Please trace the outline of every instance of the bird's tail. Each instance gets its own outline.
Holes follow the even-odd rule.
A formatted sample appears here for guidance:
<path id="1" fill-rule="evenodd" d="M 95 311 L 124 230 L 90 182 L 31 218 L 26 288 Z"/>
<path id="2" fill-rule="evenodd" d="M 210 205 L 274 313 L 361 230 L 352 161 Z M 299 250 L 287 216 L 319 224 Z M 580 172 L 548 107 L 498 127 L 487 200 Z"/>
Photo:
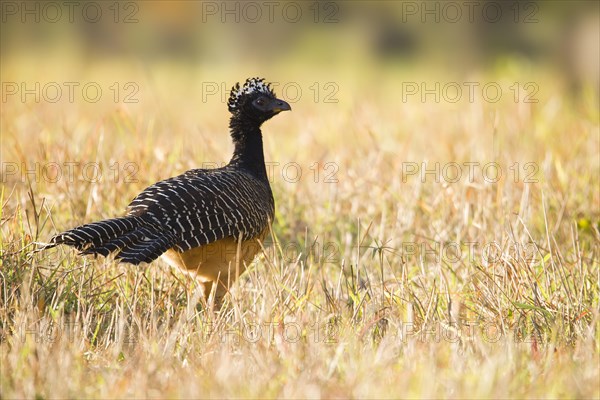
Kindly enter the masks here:
<path id="1" fill-rule="evenodd" d="M 65 244 L 76 248 L 84 255 L 90 254 L 107 256 L 114 252 L 117 260 L 134 264 L 145 262 L 149 263 L 157 258 L 174 244 L 174 236 L 139 217 L 129 216 L 100 221 L 79 226 L 54 236 L 45 248 L 49 248 L 61 244 Z"/>

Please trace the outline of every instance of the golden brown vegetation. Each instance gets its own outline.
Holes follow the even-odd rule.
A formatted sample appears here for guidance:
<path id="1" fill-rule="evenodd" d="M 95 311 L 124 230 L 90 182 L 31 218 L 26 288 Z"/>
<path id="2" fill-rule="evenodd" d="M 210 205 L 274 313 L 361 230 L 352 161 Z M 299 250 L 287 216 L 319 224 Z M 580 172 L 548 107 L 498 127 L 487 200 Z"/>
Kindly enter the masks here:
<path id="1" fill-rule="evenodd" d="M 529 63 L 515 58 L 459 76 L 436 69 L 370 65 L 364 58 L 338 60 L 334 74 L 326 69 L 305 71 L 292 56 L 268 64 L 188 66 L 167 62 L 153 64 L 151 69 L 107 59 L 87 66 L 63 62 L 69 55 L 47 54 L 42 72 L 18 55 L 2 64 L 4 77 L 19 76 L 19 81 L 96 82 L 106 91 L 101 101 L 24 102 L 14 95 L 2 104 L 2 175 L 0 235 L 0 398 L 244 397 L 295 398 L 375 397 L 480 398 L 600 397 L 599 350 L 600 224 L 598 93 L 589 86 L 572 96 L 562 75 L 552 68 L 537 67 L 532 75 Z M 130 200 L 147 185 L 190 169 L 227 162 L 230 152 L 224 91 L 237 81 L 259 74 L 272 81 L 299 86 L 303 95 L 291 104 L 294 111 L 276 117 L 262 128 L 278 213 L 265 249 L 233 287 L 221 310 L 208 308 L 194 279 L 169 269 L 161 260 L 141 268 L 78 255 L 67 247 L 34 253 L 35 242 L 46 242 L 53 234 L 82 223 L 120 215 Z M 457 81 L 465 91 L 459 102 L 403 97 L 407 82 L 434 84 Z M 479 88 L 470 102 L 463 82 L 496 83 L 504 90 L 499 102 L 486 101 Z M 110 87 L 114 82 L 138 84 L 137 103 L 115 102 Z M 533 74 L 537 90 L 532 103 L 523 101 Z M 205 96 L 205 83 L 216 83 L 220 94 Z"/>

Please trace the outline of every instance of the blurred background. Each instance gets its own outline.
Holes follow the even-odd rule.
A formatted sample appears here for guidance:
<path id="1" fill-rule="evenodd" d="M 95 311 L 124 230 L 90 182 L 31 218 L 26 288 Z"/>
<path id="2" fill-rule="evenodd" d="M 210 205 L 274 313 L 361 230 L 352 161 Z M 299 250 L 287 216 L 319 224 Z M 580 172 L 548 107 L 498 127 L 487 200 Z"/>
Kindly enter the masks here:
<path id="1" fill-rule="evenodd" d="M 600 10 L 597 1 L 529 1 L 333 2 L 329 1 L 309 2 L 280 1 L 268 2 L 168 1 L 129 2 L 28 2 L 6 1 L 2 3 L 1 67 L 4 116 L 17 103 L 30 105 L 44 103 L 59 112 L 65 103 L 91 103 L 95 107 L 110 103 L 129 106 L 134 103 L 169 108 L 161 102 L 165 92 L 173 93 L 182 104 L 198 95 L 211 111 L 217 98 L 220 111 L 232 84 L 249 76 L 260 75 L 285 87 L 284 97 L 292 101 L 319 103 L 325 114 L 361 105 L 368 109 L 372 96 L 392 102 L 437 102 L 434 94 L 421 98 L 422 92 L 435 87 L 435 83 L 457 82 L 464 93 L 459 99 L 467 98 L 469 88 L 464 82 L 476 81 L 483 85 L 499 75 L 522 85 L 552 76 L 552 85 L 520 88 L 538 92 L 532 98 L 550 98 L 553 91 L 560 91 L 561 95 L 582 98 L 599 90 L 599 63 Z M 98 82 L 103 92 L 97 102 L 88 101 L 80 91 L 87 82 Z M 502 86 L 504 99 L 521 97 L 510 85 Z M 185 108 L 183 118 L 192 117 L 201 105 L 194 103 Z M 64 82 L 78 82 L 73 100 L 68 97 L 69 85 Z M 4 121 L 2 127 L 3 135 L 16 134 Z M 452 100 L 456 97 L 456 88 L 448 87 Z M 414 86 L 406 86 L 409 81 L 417 84 L 416 94 Z M 422 88 L 420 82 L 433 82 Z M 482 97 L 478 87 L 475 97 Z M 38 93 L 26 95 L 28 89 Z"/>
<path id="2" fill-rule="evenodd" d="M 112 62 L 152 72 L 155 67 L 164 63 L 188 66 L 238 69 L 242 63 L 247 70 L 278 71 L 289 80 L 301 70 L 308 75 L 320 72 L 334 79 L 348 75 L 359 77 L 366 67 L 375 77 L 385 69 L 417 67 L 439 72 L 443 71 L 460 78 L 468 76 L 478 69 L 552 65 L 575 92 L 587 83 L 598 84 L 599 4 L 594 1 L 523 1 L 339 2 L 324 1 L 312 2 L 277 1 L 273 2 L 150 1 L 146 2 L 5 2 L 2 6 L 2 55 L 4 80 L 19 72 L 9 68 L 18 60 L 37 59 L 39 63 L 23 63 L 19 67 L 42 70 L 58 60 L 67 71 L 92 69 L 97 62 Z"/>
<path id="3" fill-rule="evenodd" d="M 36 55 L 41 63 L 61 59 L 64 66 L 74 64 L 79 68 L 91 68 L 95 62 L 111 60 L 121 63 L 143 63 L 149 69 L 162 62 L 196 66 L 237 66 L 242 63 L 250 68 L 274 70 L 291 62 L 300 70 L 315 72 L 324 66 L 344 74 L 356 74 L 363 65 L 377 71 L 386 67 L 426 66 L 464 76 L 481 67 L 502 66 L 510 61 L 532 64 L 553 64 L 576 90 L 587 80 L 598 81 L 598 2 L 590 1 L 517 1 L 345 2 L 300 2 L 286 1 L 264 2 L 159 1 L 141 2 L 6 2 L 2 6 L 2 60 L 10 64 L 14 58 Z"/>
<path id="4" fill-rule="evenodd" d="M 354 2 L 309 1 L 237 2 L 204 1 L 38 2 L 2 1 L 1 69 L 2 87 L 1 158 L 6 161 L 30 164 L 38 162 L 101 159 L 107 162 L 139 160 L 141 143 L 149 144 L 159 167 L 141 166 L 140 180 L 147 183 L 202 164 L 227 162 L 231 149 L 226 130 L 227 118 L 226 101 L 232 84 L 257 75 L 275 83 L 277 93 L 292 104 L 293 112 L 270 121 L 267 132 L 280 132 L 265 143 L 268 160 L 283 163 L 302 159 L 307 170 L 313 162 L 336 162 L 343 176 L 353 180 L 351 171 L 372 162 L 399 168 L 392 160 L 399 155 L 408 161 L 437 160 L 441 161 L 488 160 L 544 162 L 558 149 L 597 151 L 597 135 L 577 134 L 597 130 L 598 111 L 600 14 L 598 1 L 481 1 L 471 2 L 456 1 Z M 25 182 L 23 171 L 13 173 L 3 168 L 3 183 L 14 186 Z M 574 168 L 595 171 L 599 163 L 585 156 Z M 376 147 L 378 152 L 367 155 L 365 150 Z"/>

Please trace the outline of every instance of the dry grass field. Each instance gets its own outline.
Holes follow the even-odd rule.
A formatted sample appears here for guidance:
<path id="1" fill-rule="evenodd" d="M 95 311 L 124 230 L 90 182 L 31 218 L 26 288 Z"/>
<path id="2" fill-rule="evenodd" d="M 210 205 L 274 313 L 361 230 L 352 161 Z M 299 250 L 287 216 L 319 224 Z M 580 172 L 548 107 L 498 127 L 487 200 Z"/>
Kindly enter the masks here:
<path id="1" fill-rule="evenodd" d="M 599 99 L 594 84 L 585 82 L 574 93 L 564 73 L 551 63 L 533 64 L 517 56 L 463 72 L 437 64 L 402 65 L 377 63 L 343 45 L 330 66 L 307 68 L 305 50 L 265 62 L 252 58 L 244 63 L 125 62 L 119 57 L 97 57 L 87 63 L 67 50 L 20 52 L 2 60 L 0 267 L 0 398 L 600 398 L 600 246 L 600 164 Z M 263 250 L 232 288 L 220 310 L 205 303 L 195 279 L 171 269 L 162 261 L 137 267 L 102 258 L 84 258 L 68 247 L 33 251 L 56 233 L 86 222 L 122 215 L 129 200 L 150 184 L 193 168 L 216 166 L 228 161 L 232 150 L 227 129 L 226 91 L 236 82 L 257 74 L 280 84 L 277 93 L 292 104 L 292 113 L 283 113 L 263 126 L 266 157 L 276 204 L 276 218 Z M 78 82 L 71 102 L 65 82 Z M 103 91 L 98 101 L 89 101 L 96 86 Z M 24 94 L 20 83 L 25 82 L 34 94 Z M 435 93 L 421 98 L 422 85 Z M 54 103 L 56 86 L 62 88 L 62 96 Z M 91 82 L 93 87 L 88 94 L 79 89 Z"/>

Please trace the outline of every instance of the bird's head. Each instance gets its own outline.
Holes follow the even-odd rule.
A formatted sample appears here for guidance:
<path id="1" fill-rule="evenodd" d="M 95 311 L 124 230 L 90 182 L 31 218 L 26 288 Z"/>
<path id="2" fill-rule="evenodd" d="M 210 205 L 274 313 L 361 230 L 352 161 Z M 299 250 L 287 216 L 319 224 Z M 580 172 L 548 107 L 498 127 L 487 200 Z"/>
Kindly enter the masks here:
<path id="1" fill-rule="evenodd" d="M 242 87 L 238 82 L 232 88 L 228 103 L 228 108 L 234 117 L 237 116 L 256 123 L 261 124 L 275 115 L 282 111 L 291 110 L 290 105 L 286 102 L 277 98 L 269 83 L 265 83 L 263 78 L 248 78 Z"/>

